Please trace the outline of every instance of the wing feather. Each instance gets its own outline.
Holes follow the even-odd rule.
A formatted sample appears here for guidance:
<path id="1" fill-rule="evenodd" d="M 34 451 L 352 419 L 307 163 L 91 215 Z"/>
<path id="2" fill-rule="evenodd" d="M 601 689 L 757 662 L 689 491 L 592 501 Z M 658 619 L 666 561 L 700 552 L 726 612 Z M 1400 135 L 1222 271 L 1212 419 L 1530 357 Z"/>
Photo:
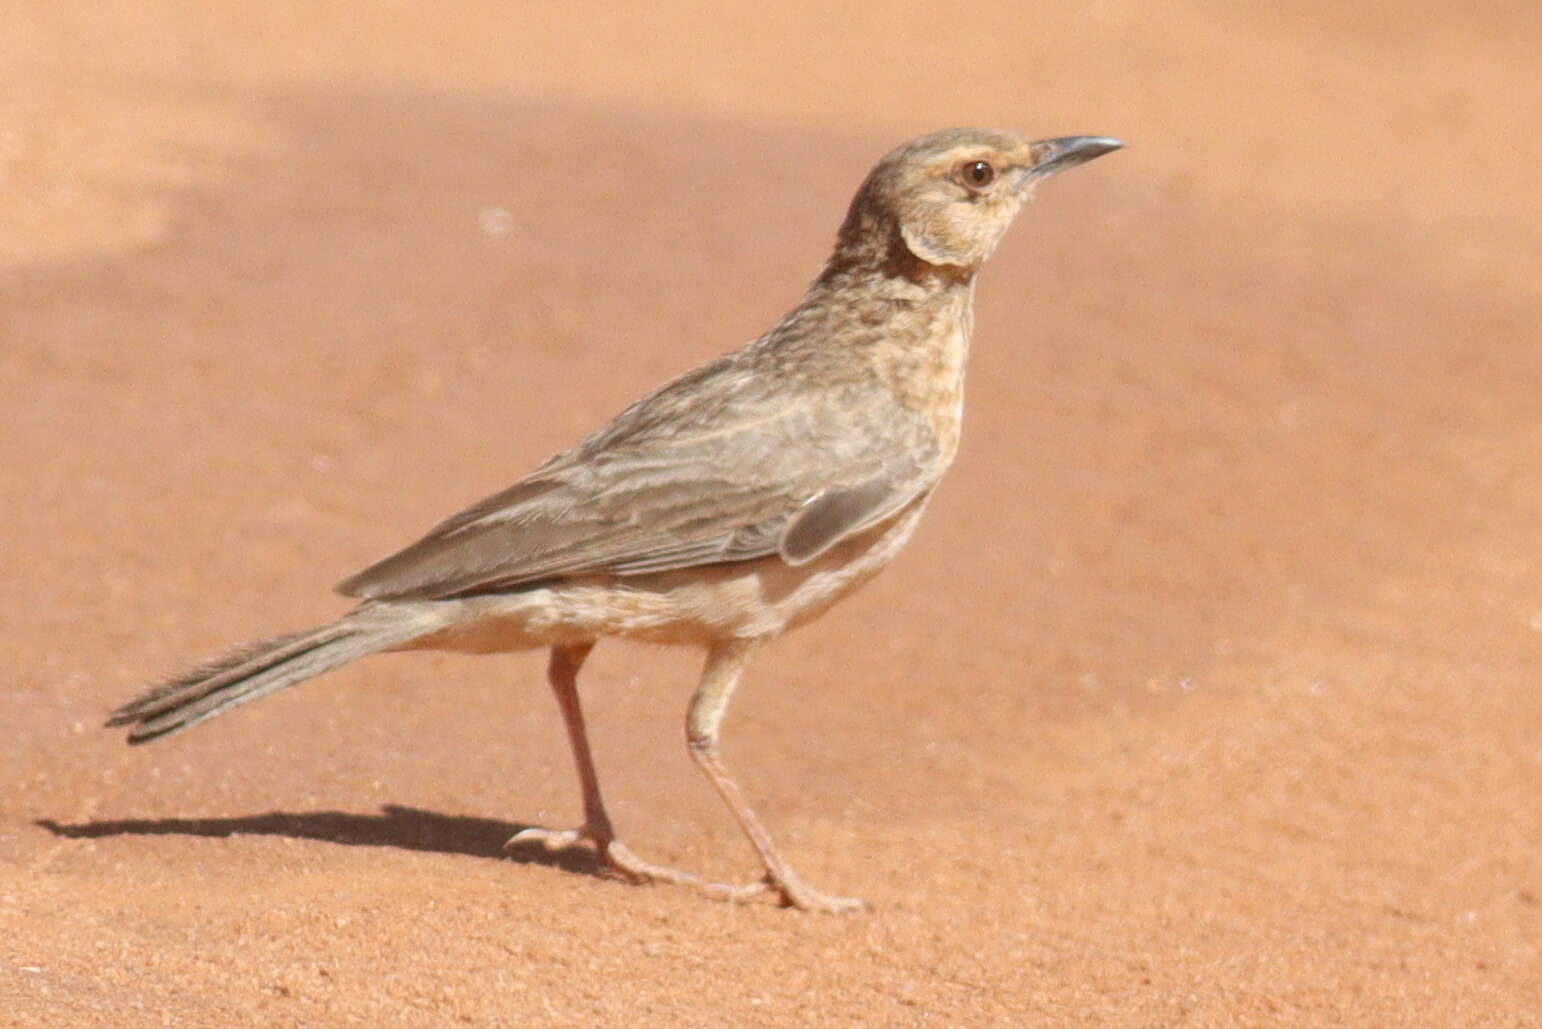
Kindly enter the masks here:
<path id="1" fill-rule="evenodd" d="M 345 581 L 337 589 L 346 595 L 374 599 L 426 599 L 514 590 L 554 579 L 597 574 L 633 576 L 780 554 L 794 565 L 812 559 L 843 538 L 896 512 L 935 483 L 937 442 L 924 418 L 896 404 L 885 390 L 852 388 L 800 392 L 791 399 L 745 388 L 746 378 L 727 367 L 718 379 L 695 380 L 686 411 L 672 423 L 685 431 L 660 431 L 680 380 L 627 411 L 594 437 L 548 462 L 529 477 L 447 519 L 417 542 Z"/>

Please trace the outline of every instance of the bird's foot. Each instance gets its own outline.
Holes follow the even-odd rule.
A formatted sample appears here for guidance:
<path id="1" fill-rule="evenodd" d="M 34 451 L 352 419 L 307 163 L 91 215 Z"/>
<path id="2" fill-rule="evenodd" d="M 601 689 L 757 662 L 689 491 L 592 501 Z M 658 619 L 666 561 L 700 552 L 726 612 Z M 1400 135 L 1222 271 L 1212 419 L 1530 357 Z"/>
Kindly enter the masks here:
<path id="1" fill-rule="evenodd" d="M 584 842 L 593 842 L 603 871 L 632 882 L 647 882 L 650 878 L 629 872 L 612 857 L 613 850 L 621 845 L 616 843 L 613 832 L 608 825 L 589 822 L 578 827 L 560 830 L 541 827 L 529 827 L 516 833 L 505 842 L 504 849 L 510 850 L 529 845 L 537 845 L 549 852 L 566 850 Z"/>
<path id="2" fill-rule="evenodd" d="M 769 883 L 763 880 L 740 884 L 720 883 L 686 872 L 645 861 L 620 842 L 613 839 L 601 854 L 608 870 L 632 882 L 657 882 L 687 887 L 713 898 L 730 902 L 744 902 L 770 890 Z"/>
<path id="3" fill-rule="evenodd" d="M 790 870 L 767 871 L 761 879 L 745 883 L 725 883 L 709 880 L 695 874 L 645 861 L 619 841 L 607 827 L 586 824 L 579 827 L 561 830 L 533 827 L 522 830 L 510 838 L 505 845 L 506 850 L 534 843 L 549 851 L 565 850 L 587 840 L 595 845 L 603 873 L 634 884 L 659 883 L 687 887 L 714 899 L 737 903 L 747 901 L 768 893 L 776 895 L 783 906 L 820 913 L 847 913 L 866 909 L 870 906 L 862 899 L 829 895 L 812 888 Z"/>
<path id="4" fill-rule="evenodd" d="M 809 886 L 789 870 L 784 869 L 779 872 L 768 870 L 764 880 L 767 888 L 779 894 L 783 906 L 805 911 L 832 914 L 841 914 L 870 909 L 870 904 L 861 898 L 836 896 L 823 893 Z"/>
<path id="5" fill-rule="evenodd" d="M 618 841 L 612 840 L 602 851 L 602 859 L 610 872 L 633 882 L 657 882 L 687 887 L 715 899 L 739 904 L 768 893 L 778 896 L 783 906 L 805 911 L 825 913 L 847 913 L 870 908 L 863 899 L 833 896 L 815 890 L 790 871 L 774 872 L 768 870 L 760 879 L 748 883 L 732 884 L 708 880 L 694 874 L 644 861 Z"/>
<path id="6" fill-rule="evenodd" d="M 521 846 L 534 844 L 553 852 L 567 849 L 582 841 L 593 841 L 599 846 L 602 837 L 606 843 L 610 842 L 608 834 L 603 837 L 597 827 L 586 824 L 579 827 L 560 830 L 537 827 L 528 827 L 516 833 L 505 842 L 504 849 L 511 850 Z"/>
<path id="7" fill-rule="evenodd" d="M 595 845 L 603 873 L 633 884 L 661 883 L 689 887 L 713 898 L 734 902 L 748 900 L 772 889 L 767 881 L 736 884 L 714 882 L 686 872 L 645 861 L 616 839 L 609 828 L 587 824 L 575 828 L 559 830 L 536 827 L 527 828 L 513 835 L 505 844 L 505 850 L 527 845 L 538 845 L 548 851 L 563 851 L 587 840 Z"/>

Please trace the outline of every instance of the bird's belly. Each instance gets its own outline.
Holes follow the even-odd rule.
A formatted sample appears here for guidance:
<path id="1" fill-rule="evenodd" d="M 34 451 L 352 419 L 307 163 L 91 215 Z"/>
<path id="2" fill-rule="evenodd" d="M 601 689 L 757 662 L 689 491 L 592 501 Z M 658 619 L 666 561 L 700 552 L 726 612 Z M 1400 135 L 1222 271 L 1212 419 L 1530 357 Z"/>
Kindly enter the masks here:
<path id="1" fill-rule="evenodd" d="M 409 644 L 412 649 L 440 649 L 492 653 L 616 636 L 663 644 L 706 645 L 725 638 L 774 636 L 811 620 L 878 573 L 908 540 L 925 506 L 923 498 L 888 521 L 838 545 L 810 563 L 794 568 L 775 556 L 747 562 L 681 570 L 645 576 L 573 581 L 518 593 L 430 603 L 453 603 L 465 607 L 449 628 Z"/>

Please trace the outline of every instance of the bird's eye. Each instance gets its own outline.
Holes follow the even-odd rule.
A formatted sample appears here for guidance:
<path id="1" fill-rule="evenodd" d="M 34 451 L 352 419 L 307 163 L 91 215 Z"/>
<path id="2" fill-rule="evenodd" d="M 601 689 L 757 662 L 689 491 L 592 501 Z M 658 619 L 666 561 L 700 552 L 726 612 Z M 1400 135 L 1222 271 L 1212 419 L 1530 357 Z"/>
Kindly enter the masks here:
<path id="1" fill-rule="evenodd" d="M 991 163 L 983 160 L 965 161 L 959 168 L 959 177 L 964 184 L 972 188 L 979 189 L 988 186 L 996 178 L 996 172 Z"/>

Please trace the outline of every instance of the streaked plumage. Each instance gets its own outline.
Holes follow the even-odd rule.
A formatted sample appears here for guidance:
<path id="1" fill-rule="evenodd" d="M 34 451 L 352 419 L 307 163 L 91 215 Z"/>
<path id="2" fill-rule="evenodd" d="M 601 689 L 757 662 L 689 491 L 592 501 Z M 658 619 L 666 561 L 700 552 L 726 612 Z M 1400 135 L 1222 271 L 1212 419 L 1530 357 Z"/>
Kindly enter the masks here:
<path id="1" fill-rule="evenodd" d="M 552 647 L 550 677 L 568 728 L 584 794 L 585 826 L 568 832 L 530 831 L 515 840 L 563 845 L 590 838 L 609 867 L 628 877 L 684 883 L 735 900 L 770 888 L 787 904 L 807 909 L 846 910 L 857 902 L 822 895 L 802 882 L 782 860 L 715 754 L 721 718 L 744 665 L 763 642 L 819 614 L 881 569 L 904 544 L 958 447 L 974 277 L 1040 178 L 1118 147 L 1116 141 L 1084 136 L 1029 142 L 1009 134 L 956 128 L 914 140 L 880 160 L 854 198 L 829 262 L 798 305 L 764 336 L 669 383 L 509 488 L 450 517 L 419 541 L 345 581 L 339 590 L 364 602 L 333 624 L 248 646 L 164 684 L 115 712 L 108 725 L 130 725 L 131 743 L 163 736 L 363 656 L 382 650 L 449 649 L 483 652 Z M 733 888 L 642 862 L 616 839 L 601 799 L 576 694 L 576 672 L 595 641 L 604 635 L 706 647 L 707 665 L 687 719 L 691 753 L 723 796 L 767 866 L 765 882 Z"/>

